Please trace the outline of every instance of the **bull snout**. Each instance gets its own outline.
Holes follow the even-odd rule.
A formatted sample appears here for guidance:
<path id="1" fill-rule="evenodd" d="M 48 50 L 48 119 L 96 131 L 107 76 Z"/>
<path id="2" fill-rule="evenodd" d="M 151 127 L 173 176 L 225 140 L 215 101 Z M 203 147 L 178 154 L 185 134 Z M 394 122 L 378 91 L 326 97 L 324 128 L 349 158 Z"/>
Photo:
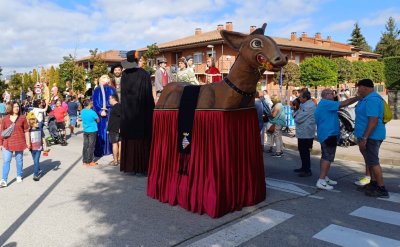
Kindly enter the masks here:
<path id="1" fill-rule="evenodd" d="M 281 55 L 283 54 L 276 56 L 270 61 L 272 62 L 274 66 L 281 67 L 287 64 L 288 63 L 288 59 L 286 55 Z"/>

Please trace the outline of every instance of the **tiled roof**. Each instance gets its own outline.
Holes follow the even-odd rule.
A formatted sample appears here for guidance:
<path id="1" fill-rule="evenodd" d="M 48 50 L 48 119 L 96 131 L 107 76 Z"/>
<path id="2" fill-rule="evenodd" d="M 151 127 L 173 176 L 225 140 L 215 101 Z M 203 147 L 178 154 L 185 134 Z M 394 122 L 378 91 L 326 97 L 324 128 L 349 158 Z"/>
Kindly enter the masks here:
<path id="1" fill-rule="evenodd" d="M 105 61 L 112 62 L 120 62 L 126 58 L 122 58 L 119 54 L 120 54 L 120 51 L 118 50 L 110 50 L 108 51 L 107 51 L 99 53 L 100 58 Z M 82 62 L 90 60 L 91 56 L 86 56 L 81 58 L 80 58 L 75 61 L 77 62 Z"/>
<path id="2" fill-rule="evenodd" d="M 194 35 L 167 42 L 158 44 L 157 45 L 160 50 L 165 49 L 183 46 L 200 44 L 215 41 L 221 41 L 223 40 L 220 34 L 220 30 L 213 30 L 215 31 L 206 32 L 196 35 Z M 290 39 L 277 37 L 271 37 L 276 41 L 278 46 L 303 48 L 317 50 L 337 52 L 347 53 L 350 54 L 352 49 L 347 50 L 334 47 L 329 47 L 321 45 L 317 45 L 312 43 L 301 41 L 291 41 Z M 147 48 L 142 48 L 137 51 L 143 51 L 147 50 Z"/>
<path id="3" fill-rule="evenodd" d="M 371 52 L 364 51 L 360 51 L 360 55 L 363 56 L 363 55 L 366 56 L 370 57 L 374 57 L 378 58 L 383 56 L 380 54 L 375 53 Z"/>

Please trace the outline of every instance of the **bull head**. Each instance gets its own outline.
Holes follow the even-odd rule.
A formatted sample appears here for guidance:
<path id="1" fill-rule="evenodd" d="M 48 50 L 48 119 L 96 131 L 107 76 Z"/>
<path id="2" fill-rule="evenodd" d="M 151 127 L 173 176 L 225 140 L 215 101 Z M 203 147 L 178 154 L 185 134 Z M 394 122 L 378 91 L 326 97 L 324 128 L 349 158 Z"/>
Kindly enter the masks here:
<path id="1" fill-rule="evenodd" d="M 257 29 L 248 35 L 242 33 L 224 30 L 221 30 L 220 34 L 230 47 L 238 52 L 241 57 L 246 60 L 246 61 L 252 68 L 257 69 L 273 71 L 278 71 L 282 66 L 286 65 L 288 61 L 286 56 L 282 54 L 275 41 L 270 37 L 264 35 L 265 29 L 268 24 L 264 23 L 261 28 Z"/>

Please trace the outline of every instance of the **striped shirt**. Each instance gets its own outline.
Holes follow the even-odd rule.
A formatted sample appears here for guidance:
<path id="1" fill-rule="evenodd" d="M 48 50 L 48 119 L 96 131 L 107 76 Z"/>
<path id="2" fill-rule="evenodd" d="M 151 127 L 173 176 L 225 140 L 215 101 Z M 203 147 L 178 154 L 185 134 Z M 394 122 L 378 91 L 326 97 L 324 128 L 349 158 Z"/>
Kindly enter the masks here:
<path id="1" fill-rule="evenodd" d="M 18 118 L 13 131 L 10 137 L 4 139 L 0 134 L 0 146 L 2 146 L 7 149 L 5 150 L 12 151 L 22 151 L 27 148 L 25 137 L 25 133 L 29 131 L 29 128 L 27 120 L 25 116 L 21 114 Z M 9 127 L 12 123 L 10 119 L 10 115 L 7 115 L 3 118 L 2 123 L 0 129 L 0 133 Z"/>

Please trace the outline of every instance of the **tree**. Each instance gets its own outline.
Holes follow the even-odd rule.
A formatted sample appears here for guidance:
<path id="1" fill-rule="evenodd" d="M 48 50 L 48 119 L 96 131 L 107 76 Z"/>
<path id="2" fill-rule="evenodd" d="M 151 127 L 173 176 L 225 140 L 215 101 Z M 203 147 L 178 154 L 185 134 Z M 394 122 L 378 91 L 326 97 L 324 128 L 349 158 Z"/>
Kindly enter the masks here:
<path id="1" fill-rule="evenodd" d="M 31 81 L 35 84 L 38 80 L 39 82 L 39 78 L 38 71 L 36 69 L 33 69 L 31 76 Z"/>
<path id="2" fill-rule="evenodd" d="M 63 63 L 59 65 L 58 76 L 59 77 L 57 86 L 58 86 L 60 92 L 63 92 L 66 88 L 66 81 L 68 80 L 72 82 L 72 86 L 73 90 L 83 90 L 84 86 L 82 88 L 82 84 L 84 85 L 84 80 L 86 76 L 86 74 L 85 69 L 81 66 L 75 65 L 75 60 L 70 53 L 69 56 L 67 56 L 63 57 Z"/>
<path id="3" fill-rule="evenodd" d="M 373 72 L 371 67 L 370 64 L 367 63 L 363 61 L 355 61 L 353 62 L 352 62 L 354 74 L 353 81 L 351 81 L 355 83 L 362 79 L 372 79 L 373 77 Z"/>
<path id="4" fill-rule="evenodd" d="M 400 56 L 396 56 L 398 57 L 388 57 L 383 59 L 385 65 L 384 68 L 384 72 L 386 81 L 386 85 L 387 89 L 394 90 L 400 90 Z"/>
<path id="5" fill-rule="evenodd" d="M 31 88 L 33 91 L 34 83 L 31 78 L 31 77 L 28 73 L 24 73 L 23 76 L 23 84 L 22 86 L 25 91 L 27 91 L 28 88 Z"/>
<path id="6" fill-rule="evenodd" d="M 94 81 L 96 79 L 100 78 L 102 75 L 107 74 L 108 74 L 108 69 L 107 64 L 103 61 L 98 53 L 98 49 L 97 48 L 94 50 L 89 50 L 89 51 L 91 55 L 90 62 L 91 66 L 90 70 L 88 74 L 90 81 Z"/>
<path id="7" fill-rule="evenodd" d="M 7 85 L 4 80 L 1 80 L 2 73 L 2 69 L 0 66 L 0 95 L 3 95 L 4 91 L 7 89 Z"/>
<path id="8" fill-rule="evenodd" d="M 153 62 L 155 58 L 160 52 L 156 42 L 152 44 L 147 46 L 147 50 L 146 51 L 143 55 L 147 60 L 152 60 Z M 151 74 L 153 74 L 155 72 L 152 66 L 149 66 L 147 63 L 144 68 L 147 71 Z"/>
<path id="9" fill-rule="evenodd" d="M 21 74 L 17 73 L 14 72 L 14 73 L 11 77 L 8 87 L 9 91 L 10 91 L 11 97 L 12 99 L 16 98 L 20 98 L 19 97 L 21 91 L 22 85 L 22 78 Z"/>
<path id="10" fill-rule="evenodd" d="M 300 79 L 303 85 L 313 86 L 316 88 L 319 86 L 333 86 L 337 84 L 337 80 L 338 74 L 337 75 L 338 68 L 335 62 L 330 59 L 326 57 L 320 56 L 310 57 L 305 59 L 300 65 L 300 69 L 301 73 Z"/>
<path id="11" fill-rule="evenodd" d="M 375 51 L 377 53 L 381 54 L 383 57 L 400 56 L 400 41 L 398 37 L 400 35 L 400 31 L 396 26 L 396 25 L 395 21 L 393 17 L 390 17 L 385 26 L 386 27 L 386 31 L 382 33 L 380 40 L 376 46 Z"/>
<path id="12" fill-rule="evenodd" d="M 300 86 L 301 82 L 300 81 L 300 68 L 297 64 L 292 62 L 288 62 L 283 68 L 282 66 L 282 85 L 286 85 L 286 90 L 288 90 L 288 87 L 291 86 Z M 277 72 L 276 74 L 275 72 L 275 80 L 279 82 L 280 72 Z"/>
<path id="13" fill-rule="evenodd" d="M 372 60 L 365 63 L 368 65 L 371 71 L 371 80 L 375 83 L 380 83 L 384 82 L 385 79 L 384 74 L 384 63 L 381 61 L 376 61 Z"/>
<path id="14" fill-rule="evenodd" d="M 349 44 L 359 47 L 361 50 L 369 52 L 372 50 L 370 46 L 368 44 L 364 36 L 362 35 L 361 30 L 357 22 L 356 22 L 354 26 L 354 28 L 352 32 L 351 37 L 348 41 L 349 41 Z"/>
<path id="15" fill-rule="evenodd" d="M 352 63 L 348 60 L 342 57 L 338 57 L 340 58 L 334 58 L 333 60 L 336 64 L 338 69 L 337 70 L 337 77 L 338 83 L 337 85 L 347 82 L 349 82 L 352 80 L 353 76 L 353 68 Z"/>

